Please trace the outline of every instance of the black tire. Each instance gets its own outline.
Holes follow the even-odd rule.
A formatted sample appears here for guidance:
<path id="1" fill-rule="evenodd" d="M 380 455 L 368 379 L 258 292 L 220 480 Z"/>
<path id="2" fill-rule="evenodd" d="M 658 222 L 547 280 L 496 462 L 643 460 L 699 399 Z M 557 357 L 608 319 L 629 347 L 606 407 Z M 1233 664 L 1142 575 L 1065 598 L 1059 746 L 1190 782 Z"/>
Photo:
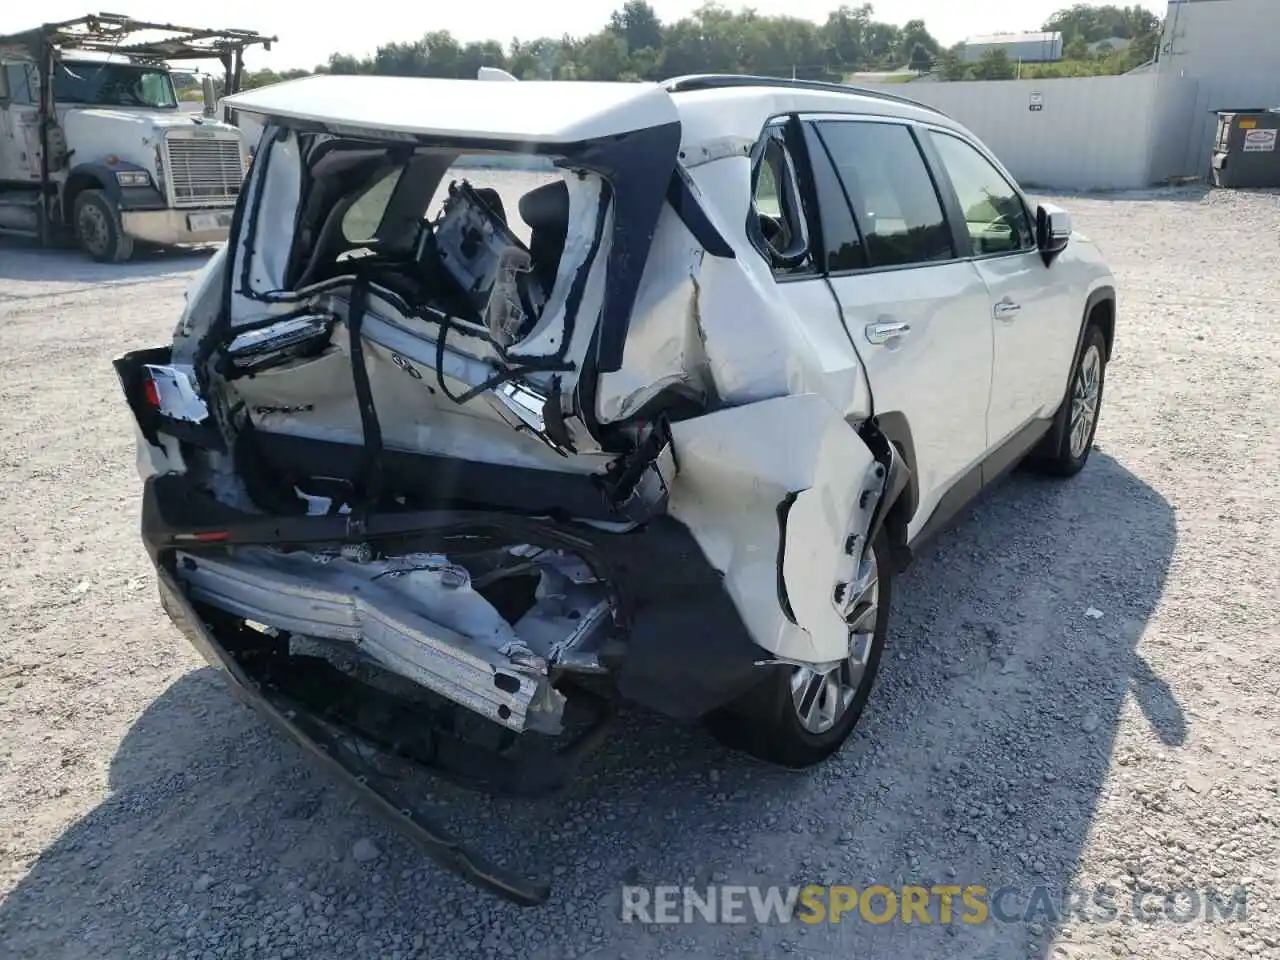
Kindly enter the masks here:
<path id="1" fill-rule="evenodd" d="M 1101 409 L 1108 356 L 1105 335 L 1096 323 L 1090 322 L 1085 331 L 1078 354 L 1073 364 L 1066 394 L 1044 444 L 1027 459 L 1027 466 L 1038 473 L 1065 478 L 1078 474 L 1086 464 L 1092 450 Z M 1078 437 L 1075 429 L 1077 412 L 1081 398 L 1089 393 L 1089 368 L 1096 363 L 1096 391 L 1092 394 L 1093 412 L 1087 426 Z"/>
<path id="2" fill-rule="evenodd" d="M 793 699 L 791 681 L 797 669 L 789 666 L 770 666 L 760 684 L 739 700 L 706 717 L 707 729 L 725 746 L 742 751 L 769 763 L 795 769 L 810 767 L 823 761 L 839 750 L 855 728 L 873 688 L 887 635 L 892 587 L 892 552 L 883 533 L 873 545 L 878 577 L 877 608 L 874 615 L 874 625 L 861 676 L 857 682 L 853 698 L 831 727 L 819 734 L 805 728 Z"/>
<path id="3" fill-rule="evenodd" d="M 78 245 L 93 259 L 100 262 L 119 263 L 129 260 L 134 252 L 134 240 L 124 233 L 119 212 L 116 206 L 101 190 L 83 190 L 76 198 L 73 211 L 73 228 Z"/>

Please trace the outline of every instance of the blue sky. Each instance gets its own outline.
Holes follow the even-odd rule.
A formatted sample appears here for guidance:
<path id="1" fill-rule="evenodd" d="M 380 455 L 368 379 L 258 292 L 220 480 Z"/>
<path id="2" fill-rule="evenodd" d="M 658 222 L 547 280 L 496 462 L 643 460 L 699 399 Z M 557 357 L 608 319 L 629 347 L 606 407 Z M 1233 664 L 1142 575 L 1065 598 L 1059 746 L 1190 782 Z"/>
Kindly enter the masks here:
<path id="1" fill-rule="evenodd" d="M 433 29 L 447 29 L 463 41 L 490 39 L 532 39 L 539 36 L 580 35 L 598 30 L 623 0 L 562 0 L 552 3 L 529 0 L 463 0 L 457 3 L 396 0 L 362 0 L 350 5 L 324 0 L 226 0 L 207 5 L 174 5 L 171 0 L 118 0 L 107 8 L 142 19 L 196 26 L 249 28 L 281 38 L 271 53 L 254 52 L 248 61 L 251 68 L 313 67 L 335 50 L 363 56 L 389 40 L 412 40 Z M 874 3 L 876 19 L 902 24 L 911 19 L 923 19 L 937 38 L 948 45 L 972 35 L 992 32 L 1037 29 L 1054 10 L 1071 5 L 1069 0 L 897 0 Z M 9 2 L 0 7 L 0 35 L 34 26 L 36 20 L 67 20 L 99 8 L 95 0 L 49 0 L 37 5 Z M 786 14 L 822 22 L 841 0 L 758 0 L 751 4 L 725 3 L 730 9 L 749 5 L 762 14 Z M 679 19 L 700 5 L 701 0 L 650 0 L 663 20 Z M 1140 3 L 1163 16 L 1166 4 L 1160 0 Z"/>

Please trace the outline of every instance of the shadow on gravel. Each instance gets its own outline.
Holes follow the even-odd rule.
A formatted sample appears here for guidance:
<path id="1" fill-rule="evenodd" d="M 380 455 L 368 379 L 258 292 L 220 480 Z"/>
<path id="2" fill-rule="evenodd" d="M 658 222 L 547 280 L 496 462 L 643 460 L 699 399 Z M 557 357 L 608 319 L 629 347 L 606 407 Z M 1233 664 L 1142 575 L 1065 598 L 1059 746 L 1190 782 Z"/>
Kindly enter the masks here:
<path id="1" fill-rule="evenodd" d="M 92 284 L 149 281 L 166 275 L 188 272 L 199 268 L 216 247 L 198 246 L 166 248 L 139 245 L 130 261 L 122 264 L 98 263 L 76 248 L 41 248 L 33 242 L 10 237 L 0 237 L 0 281 L 24 281 L 36 283 Z"/>
<path id="2" fill-rule="evenodd" d="M 631 711 L 575 787 L 557 801 L 530 805 L 478 799 L 433 785 L 427 802 L 449 801 L 457 831 L 495 855 L 553 877 L 553 898 L 544 908 L 522 909 L 477 892 L 438 868 L 364 810 L 230 696 L 212 669 L 194 670 L 161 694 L 121 742 L 110 769 L 110 796 L 48 847 L 0 908 L 0 955 L 7 957 L 521 957 L 540 958 L 646 956 L 1004 958 L 1048 957 L 1054 916 L 1027 912 L 1033 887 L 1069 885 L 1105 786 L 1119 714 L 1129 692 L 1165 744 L 1183 743 L 1187 723 L 1167 688 L 1134 653 L 1160 597 L 1176 538 L 1172 509 L 1153 489 L 1099 450 L 1079 478 L 1064 484 L 1017 474 L 979 503 L 896 583 L 891 640 L 878 689 L 856 735 L 833 762 L 804 774 L 773 770 L 723 751 L 702 733 Z M 931 922 L 870 924 L 853 911 L 840 924 L 651 925 L 620 922 L 621 884 L 950 884 L 1016 888 L 1000 902 L 1000 917 L 979 925 L 942 924 L 937 900 L 929 906 Z"/>

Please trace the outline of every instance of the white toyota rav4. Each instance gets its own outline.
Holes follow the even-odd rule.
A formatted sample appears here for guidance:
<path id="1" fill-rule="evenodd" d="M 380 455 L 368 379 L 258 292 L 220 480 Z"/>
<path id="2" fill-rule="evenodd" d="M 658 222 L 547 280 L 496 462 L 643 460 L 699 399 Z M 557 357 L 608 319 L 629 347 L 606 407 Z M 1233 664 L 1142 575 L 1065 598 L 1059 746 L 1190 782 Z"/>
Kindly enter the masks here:
<path id="1" fill-rule="evenodd" d="M 318 76 L 247 92 L 227 101 L 264 128 L 227 244 L 197 277 L 171 344 L 124 355 L 115 364 L 139 431 L 144 533 L 169 615 L 245 697 L 352 780 L 448 864 L 526 903 L 546 892 L 458 848 L 350 745 L 357 740 L 486 789 L 528 794 L 560 786 L 621 699 L 679 718 L 707 718 L 716 735 L 767 760 L 800 768 L 838 750 L 864 709 L 886 641 L 893 575 L 960 507 L 1019 462 L 1066 477 L 1082 469 L 1091 449 L 1117 312 L 1112 277 L 1060 208 L 1032 203 L 992 154 L 958 122 L 903 98 L 830 84 L 701 75 L 651 83 L 527 83 Z M 540 165 L 548 172 L 508 210 L 501 195 L 453 177 L 484 159 Z"/>

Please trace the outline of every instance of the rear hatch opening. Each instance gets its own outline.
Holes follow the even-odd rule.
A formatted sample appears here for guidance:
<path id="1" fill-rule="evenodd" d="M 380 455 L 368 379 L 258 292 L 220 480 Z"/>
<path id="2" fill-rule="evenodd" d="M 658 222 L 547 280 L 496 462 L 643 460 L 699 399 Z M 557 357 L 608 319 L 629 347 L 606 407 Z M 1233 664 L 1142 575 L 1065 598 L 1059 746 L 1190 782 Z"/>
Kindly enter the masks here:
<path id="1" fill-rule="evenodd" d="M 520 199 L 517 210 L 506 211 L 499 190 L 484 185 L 486 155 L 414 151 L 362 142 L 330 141 L 312 149 L 329 148 L 307 167 L 302 184 L 307 197 L 296 208 L 298 222 L 287 261 L 280 258 L 281 237 L 265 238 L 275 250 L 262 250 L 260 267 L 280 289 L 248 290 L 268 302 L 301 298 L 318 307 L 331 303 L 321 295 L 331 291 L 348 292 L 357 281 L 367 282 L 400 313 L 474 341 L 465 352 L 482 359 L 503 358 L 506 350 L 528 339 L 547 310 L 572 313 L 573 305 L 551 300 L 563 264 L 571 278 L 594 254 L 594 221 L 607 201 L 599 178 L 589 183 L 585 174 L 563 173 L 530 157 L 526 174 L 532 186 Z M 264 308 L 233 302 L 233 328 L 257 329 Z M 251 356 L 258 350 L 252 340 L 226 349 Z M 450 161 L 465 165 L 450 170 Z"/>

